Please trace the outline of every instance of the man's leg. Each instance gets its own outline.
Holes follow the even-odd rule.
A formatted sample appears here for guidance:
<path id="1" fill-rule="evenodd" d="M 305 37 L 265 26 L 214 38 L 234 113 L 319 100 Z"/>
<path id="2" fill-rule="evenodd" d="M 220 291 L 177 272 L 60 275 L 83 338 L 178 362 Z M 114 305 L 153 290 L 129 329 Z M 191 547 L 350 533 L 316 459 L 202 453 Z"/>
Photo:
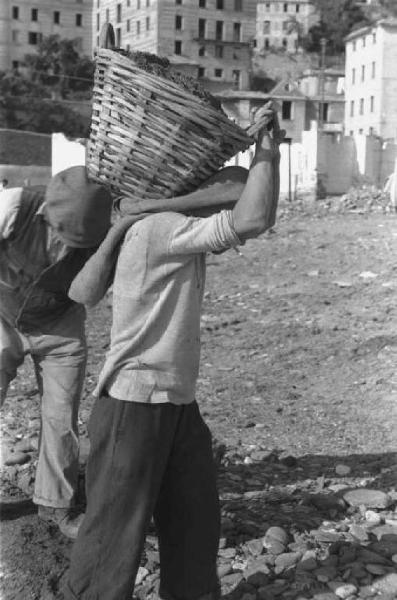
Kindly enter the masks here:
<path id="1" fill-rule="evenodd" d="M 19 366 L 23 363 L 25 355 L 25 351 L 22 338 L 14 327 L 11 326 L 0 317 L 0 407 L 4 402 L 6 396 L 9 384 L 15 377 Z"/>
<path id="2" fill-rule="evenodd" d="M 77 488 L 78 470 L 78 410 L 84 381 L 87 353 L 84 326 L 85 313 L 80 306 L 66 314 L 49 330 L 40 335 L 26 335 L 30 345 L 30 350 L 35 366 L 41 399 L 41 418 L 42 422 L 38 460 L 33 501 L 37 504 L 54 508 L 67 508 L 73 505 Z"/>
<path id="3" fill-rule="evenodd" d="M 72 552 L 71 563 L 64 594 L 68 600 L 130 600 L 143 548 L 145 536 L 155 504 L 173 442 L 182 407 L 166 404 L 147 404 L 117 400 L 106 396 L 98 399 L 93 409 L 89 425 L 91 448 L 87 463 L 86 480 L 87 506 L 85 516 Z"/>
<path id="4" fill-rule="evenodd" d="M 159 536 L 161 577 L 160 582 L 160 597 L 165 600 L 215 600 L 220 597 L 216 566 L 220 532 L 220 514 L 216 480 L 216 473 L 212 451 L 211 435 L 199 412 L 198 405 L 194 403 L 186 406 L 179 423 L 173 447 L 154 514 Z"/>

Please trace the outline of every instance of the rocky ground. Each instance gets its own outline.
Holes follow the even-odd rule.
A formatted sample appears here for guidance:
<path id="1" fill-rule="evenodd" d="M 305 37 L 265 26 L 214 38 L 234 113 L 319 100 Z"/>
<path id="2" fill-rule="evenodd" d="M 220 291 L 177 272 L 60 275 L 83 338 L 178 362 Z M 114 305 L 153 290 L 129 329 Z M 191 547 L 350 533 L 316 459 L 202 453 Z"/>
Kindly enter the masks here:
<path id="1" fill-rule="evenodd" d="M 276 230 L 248 243 L 240 252 L 209 257 L 208 280 L 202 322 L 203 353 L 197 400 L 214 435 L 214 452 L 218 463 L 222 513 L 222 537 L 219 552 L 219 570 L 223 600 L 278 600 L 397 599 L 397 410 L 396 406 L 397 322 L 396 288 L 397 222 L 395 214 L 381 212 L 380 207 L 351 206 L 336 199 L 310 204 L 283 205 Z M 71 545 L 55 528 L 39 522 L 30 499 L 34 477 L 39 424 L 38 396 L 31 367 L 28 362 L 11 388 L 2 419 L 2 452 L 0 473 L 2 484 L 2 562 L 1 583 L 3 600 L 47 600 L 57 597 L 69 559 Z M 82 483 L 88 444 L 86 423 L 92 404 L 91 393 L 108 341 L 109 301 L 105 301 L 89 314 L 90 359 L 83 403 L 80 411 Z M 149 600 L 156 598 L 159 573 L 156 533 L 149 533 L 134 597 Z"/>

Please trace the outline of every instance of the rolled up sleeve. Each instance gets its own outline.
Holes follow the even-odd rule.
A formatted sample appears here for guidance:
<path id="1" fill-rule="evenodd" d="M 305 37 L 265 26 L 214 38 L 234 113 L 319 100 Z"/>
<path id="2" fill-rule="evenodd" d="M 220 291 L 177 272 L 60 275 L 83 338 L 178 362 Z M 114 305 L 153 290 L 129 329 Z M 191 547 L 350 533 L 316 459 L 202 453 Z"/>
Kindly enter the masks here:
<path id="1" fill-rule="evenodd" d="M 169 240 L 168 250 L 169 254 L 189 254 L 211 252 L 217 252 L 241 245 L 241 242 L 234 228 L 232 211 L 225 210 L 206 218 L 187 217 L 182 220 L 174 230 Z"/>
<path id="2" fill-rule="evenodd" d="M 0 192 L 0 240 L 5 240 L 12 234 L 15 222 L 21 201 L 22 193 L 22 188 L 9 188 L 11 189 L 4 190 Z"/>

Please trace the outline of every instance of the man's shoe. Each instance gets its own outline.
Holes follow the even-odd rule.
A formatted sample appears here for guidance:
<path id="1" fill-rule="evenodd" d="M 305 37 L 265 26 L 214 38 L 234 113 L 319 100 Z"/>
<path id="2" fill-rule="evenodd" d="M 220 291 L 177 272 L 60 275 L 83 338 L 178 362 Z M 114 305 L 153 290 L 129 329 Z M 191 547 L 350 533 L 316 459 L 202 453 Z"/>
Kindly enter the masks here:
<path id="1" fill-rule="evenodd" d="M 38 512 L 38 517 L 43 521 L 56 524 L 63 535 L 74 541 L 77 537 L 79 528 L 84 518 L 84 513 L 76 514 L 75 509 L 65 508 L 55 508 L 42 505 L 39 505 Z"/>

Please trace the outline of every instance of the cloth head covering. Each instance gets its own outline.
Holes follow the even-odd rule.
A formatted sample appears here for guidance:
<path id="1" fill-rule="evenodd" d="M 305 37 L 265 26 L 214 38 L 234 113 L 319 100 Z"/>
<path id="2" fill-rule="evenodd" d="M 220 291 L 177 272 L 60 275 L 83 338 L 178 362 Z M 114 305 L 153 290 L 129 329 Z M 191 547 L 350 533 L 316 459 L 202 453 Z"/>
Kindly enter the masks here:
<path id="1" fill-rule="evenodd" d="M 45 198 L 45 214 L 50 225 L 54 230 L 59 238 L 68 246 L 78 248 L 91 248 L 99 246 L 110 227 L 111 221 L 112 199 L 110 193 L 106 187 L 89 180 L 86 168 L 82 166 L 74 166 L 58 173 L 52 178 L 46 189 Z"/>

